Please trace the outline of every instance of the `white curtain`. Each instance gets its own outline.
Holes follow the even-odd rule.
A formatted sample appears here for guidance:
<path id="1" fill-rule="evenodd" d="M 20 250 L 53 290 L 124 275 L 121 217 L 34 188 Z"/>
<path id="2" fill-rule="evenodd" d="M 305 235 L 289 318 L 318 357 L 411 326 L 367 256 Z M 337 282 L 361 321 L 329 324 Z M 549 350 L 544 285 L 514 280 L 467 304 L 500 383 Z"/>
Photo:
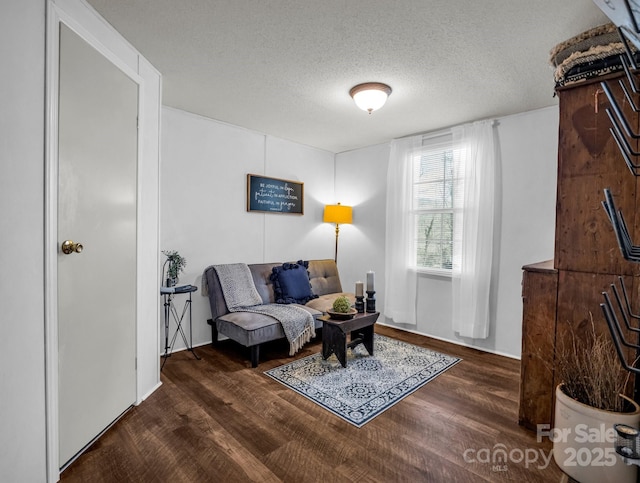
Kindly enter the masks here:
<path id="1" fill-rule="evenodd" d="M 417 276 L 415 268 L 415 244 L 411 206 L 413 156 L 418 152 L 422 145 L 422 135 L 392 140 L 389 162 L 387 180 L 385 267 L 384 315 L 397 323 L 416 325 L 416 294 Z"/>
<path id="2" fill-rule="evenodd" d="M 490 286 L 492 269 L 496 159 L 496 148 L 494 144 L 493 121 L 481 121 L 452 128 L 453 138 L 454 164 L 458 171 L 454 176 L 458 181 L 455 188 L 455 199 L 460 202 L 454 209 L 454 236 L 453 259 L 452 299 L 453 328 L 460 336 L 480 339 L 488 337 L 490 321 Z"/>

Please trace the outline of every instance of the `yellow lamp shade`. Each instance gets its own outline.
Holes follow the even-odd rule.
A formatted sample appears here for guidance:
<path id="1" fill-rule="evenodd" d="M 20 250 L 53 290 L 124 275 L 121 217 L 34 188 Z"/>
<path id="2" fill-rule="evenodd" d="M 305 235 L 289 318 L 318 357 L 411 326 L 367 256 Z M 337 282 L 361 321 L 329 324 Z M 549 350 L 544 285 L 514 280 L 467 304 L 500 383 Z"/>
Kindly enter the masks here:
<path id="1" fill-rule="evenodd" d="M 325 205 L 324 212 L 323 221 L 326 222 L 340 224 L 352 224 L 352 207 L 339 204 L 334 205 Z"/>

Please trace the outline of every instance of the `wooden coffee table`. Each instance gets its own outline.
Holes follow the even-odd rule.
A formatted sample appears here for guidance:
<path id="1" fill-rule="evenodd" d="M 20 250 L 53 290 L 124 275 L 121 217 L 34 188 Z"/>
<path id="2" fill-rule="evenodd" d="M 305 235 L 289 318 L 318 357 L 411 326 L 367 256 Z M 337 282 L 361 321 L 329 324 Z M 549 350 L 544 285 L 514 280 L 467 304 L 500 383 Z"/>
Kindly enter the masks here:
<path id="1" fill-rule="evenodd" d="M 323 320 L 322 339 L 323 343 L 322 356 L 325 360 L 334 352 L 342 366 L 346 368 L 347 364 L 346 352 L 348 348 L 353 348 L 362 342 L 370 355 L 374 355 L 374 346 L 373 342 L 374 326 L 379 316 L 379 312 L 368 313 L 364 313 L 357 313 L 352 319 L 344 320 L 338 320 L 330 318 L 330 315 L 325 315 L 319 318 Z M 347 344 L 347 334 L 351 333 L 350 342 Z"/>

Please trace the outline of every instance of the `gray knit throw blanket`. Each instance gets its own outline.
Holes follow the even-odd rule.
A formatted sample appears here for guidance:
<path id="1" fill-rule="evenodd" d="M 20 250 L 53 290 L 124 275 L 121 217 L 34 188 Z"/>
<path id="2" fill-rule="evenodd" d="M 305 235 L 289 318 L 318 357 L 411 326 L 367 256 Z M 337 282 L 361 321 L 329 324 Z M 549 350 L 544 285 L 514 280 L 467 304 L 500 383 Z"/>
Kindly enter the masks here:
<path id="1" fill-rule="evenodd" d="M 290 344 L 290 350 L 289 355 L 293 355 L 307 342 L 315 336 L 315 328 L 313 316 L 305 310 L 293 305 L 271 304 L 264 304 L 255 286 L 249 267 L 244 263 L 213 265 L 218 276 L 227 307 L 230 312 L 249 312 L 261 314 L 272 317 L 280 323 Z"/>

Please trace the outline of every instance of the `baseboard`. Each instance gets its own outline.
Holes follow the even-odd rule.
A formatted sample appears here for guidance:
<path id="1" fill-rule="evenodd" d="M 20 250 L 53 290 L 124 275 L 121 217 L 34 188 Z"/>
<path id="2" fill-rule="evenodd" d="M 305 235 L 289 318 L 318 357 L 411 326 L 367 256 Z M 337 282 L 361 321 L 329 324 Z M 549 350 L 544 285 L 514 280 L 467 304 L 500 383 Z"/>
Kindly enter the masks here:
<path id="1" fill-rule="evenodd" d="M 400 327 L 393 325 L 380 322 L 377 322 L 376 325 L 381 325 L 395 329 L 430 338 L 453 344 L 464 347 L 466 347 L 485 352 L 497 355 L 516 360 L 521 360 L 521 357 L 516 356 L 511 354 L 504 353 L 500 351 L 490 350 L 486 348 L 464 343 L 460 341 L 448 339 L 443 337 L 436 336 Z"/>
<path id="2" fill-rule="evenodd" d="M 137 406 L 143 402 L 145 400 L 162 385 L 162 381 L 158 381 L 158 383 L 144 395 L 142 397 L 140 400 L 136 401 L 135 405 Z"/>

